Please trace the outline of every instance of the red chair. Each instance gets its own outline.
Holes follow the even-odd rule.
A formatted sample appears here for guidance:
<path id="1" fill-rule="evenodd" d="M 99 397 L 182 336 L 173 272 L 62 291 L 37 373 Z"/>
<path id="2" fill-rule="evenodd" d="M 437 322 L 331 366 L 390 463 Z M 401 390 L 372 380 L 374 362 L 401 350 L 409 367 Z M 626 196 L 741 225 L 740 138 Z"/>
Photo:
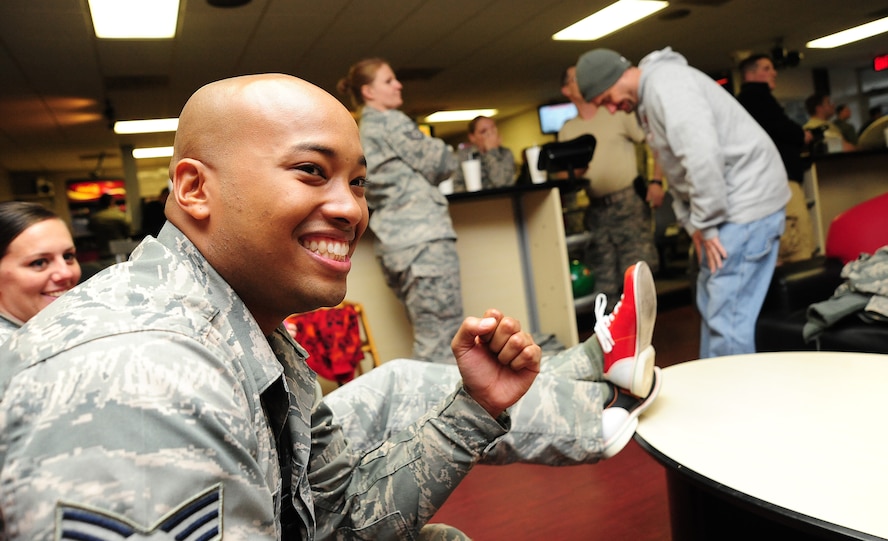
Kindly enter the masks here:
<path id="1" fill-rule="evenodd" d="M 361 362 L 369 355 L 373 367 L 379 366 L 380 362 L 378 353 L 362 304 L 345 301 L 336 307 L 319 309 L 311 312 L 291 315 L 285 322 L 294 334 L 294 338 L 309 353 L 308 364 L 319 376 L 340 384 L 344 384 L 363 372 Z"/>
<path id="2" fill-rule="evenodd" d="M 881 247 L 888 245 L 888 193 L 886 193 L 851 207 L 834 218 L 830 225 L 826 238 L 825 255 L 829 258 L 839 259 L 844 264 L 856 259 L 863 253 L 872 254 Z"/>

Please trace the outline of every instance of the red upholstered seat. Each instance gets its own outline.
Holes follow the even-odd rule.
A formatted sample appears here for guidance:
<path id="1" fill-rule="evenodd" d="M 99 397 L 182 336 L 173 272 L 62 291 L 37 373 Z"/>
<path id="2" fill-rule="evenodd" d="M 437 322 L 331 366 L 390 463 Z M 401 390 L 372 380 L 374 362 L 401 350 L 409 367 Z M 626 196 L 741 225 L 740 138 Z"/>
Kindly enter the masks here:
<path id="1" fill-rule="evenodd" d="M 829 258 L 835 258 L 841 260 L 843 264 L 858 258 L 861 253 L 873 254 L 880 247 L 888 245 L 888 192 L 847 209 L 834 218 L 829 228 L 826 240 L 825 255 Z"/>
<path id="2" fill-rule="evenodd" d="M 367 324 L 363 309 L 360 304 L 346 301 L 333 308 L 325 308 L 302 314 L 294 314 L 287 318 L 286 322 L 291 329 L 295 327 L 294 338 L 310 355 L 306 363 L 320 376 L 341 384 L 352 380 L 359 369 L 361 361 L 369 354 L 374 366 L 379 366 L 378 354 Z"/>

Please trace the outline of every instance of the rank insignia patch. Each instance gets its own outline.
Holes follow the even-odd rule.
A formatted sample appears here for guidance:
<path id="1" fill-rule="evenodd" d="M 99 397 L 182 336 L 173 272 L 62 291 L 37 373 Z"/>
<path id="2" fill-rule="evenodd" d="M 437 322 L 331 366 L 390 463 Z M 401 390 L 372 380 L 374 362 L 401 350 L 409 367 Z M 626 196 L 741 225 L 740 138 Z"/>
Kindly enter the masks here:
<path id="1" fill-rule="evenodd" d="M 216 485 L 184 502 L 151 526 L 139 525 L 124 517 L 105 511 L 66 502 L 60 502 L 57 509 L 56 530 L 56 539 L 62 541 L 116 541 L 120 540 L 183 541 L 210 541 L 222 539 L 222 485 Z"/>

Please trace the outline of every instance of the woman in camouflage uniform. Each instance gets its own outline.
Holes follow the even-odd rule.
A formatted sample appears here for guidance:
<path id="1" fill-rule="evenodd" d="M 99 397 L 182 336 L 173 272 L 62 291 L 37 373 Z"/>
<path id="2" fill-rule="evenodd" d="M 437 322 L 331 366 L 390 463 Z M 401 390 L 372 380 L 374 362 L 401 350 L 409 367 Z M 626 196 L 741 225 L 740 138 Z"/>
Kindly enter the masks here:
<path id="1" fill-rule="evenodd" d="M 351 97 L 354 106 L 361 110 L 360 135 L 367 161 L 368 179 L 366 197 L 371 213 L 369 226 L 375 236 L 376 255 L 389 286 L 405 306 L 414 332 L 413 358 L 425 361 L 454 363 L 450 342 L 463 318 L 458 254 L 455 246 L 456 236 L 449 213 L 448 203 L 437 187 L 440 182 L 449 178 L 458 166 L 455 155 L 442 140 L 426 136 L 409 117 L 399 110 L 402 104 L 401 85 L 388 63 L 377 57 L 355 63 L 337 86 L 340 92 Z"/>

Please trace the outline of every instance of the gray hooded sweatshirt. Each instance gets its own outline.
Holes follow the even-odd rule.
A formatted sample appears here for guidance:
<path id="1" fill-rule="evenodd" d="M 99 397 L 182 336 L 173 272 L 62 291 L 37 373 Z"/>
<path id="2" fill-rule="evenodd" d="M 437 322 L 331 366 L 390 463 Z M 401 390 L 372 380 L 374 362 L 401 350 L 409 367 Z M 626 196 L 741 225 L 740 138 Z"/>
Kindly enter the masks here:
<path id="1" fill-rule="evenodd" d="M 717 228 L 722 223 L 747 223 L 764 218 L 784 208 L 790 197 L 787 175 L 778 151 L 768 135 L 731 94 L 715 82 L 712 78 L 689 65 L 684 57 L 668 48 L 648 54 L 639 64 L 640 76 L 637 112 L 648 142 L 665 174 L 674 197 L 673 205 L 677 218 L 689 233 L 702 229 L 704 238 L 709 239 L 718 235 Z"/>

